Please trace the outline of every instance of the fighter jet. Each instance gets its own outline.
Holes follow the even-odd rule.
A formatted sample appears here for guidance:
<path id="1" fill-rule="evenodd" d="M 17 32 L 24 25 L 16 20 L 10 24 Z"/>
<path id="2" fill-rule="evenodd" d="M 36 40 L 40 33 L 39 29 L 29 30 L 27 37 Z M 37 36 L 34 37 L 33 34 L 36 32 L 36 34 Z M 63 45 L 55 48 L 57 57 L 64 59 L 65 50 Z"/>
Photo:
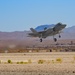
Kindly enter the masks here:
<path id="1" fill-rule="evenodd" d="M 41 25 L 35 28 L 36 29 L 31 28 L 29 29 L 33 32 L 28 34 L 30 35 L 28 36 L 33 37 L 39 37 L 40 38 L 40 42 L 44 41 L 43 40 L 43 38 L 47 38 L 49 36 L 53 36 L 53 38 L 56 43 L 57 39 L 57 38 L 54 37 L 56 34 L 59 34 L 59 38 L 61 38 L 61 35 L 60 35 L 62 28 L 63 30 L 66 26 L 66 24 L 58 23 L 57 24 L 45 25 Z"/>

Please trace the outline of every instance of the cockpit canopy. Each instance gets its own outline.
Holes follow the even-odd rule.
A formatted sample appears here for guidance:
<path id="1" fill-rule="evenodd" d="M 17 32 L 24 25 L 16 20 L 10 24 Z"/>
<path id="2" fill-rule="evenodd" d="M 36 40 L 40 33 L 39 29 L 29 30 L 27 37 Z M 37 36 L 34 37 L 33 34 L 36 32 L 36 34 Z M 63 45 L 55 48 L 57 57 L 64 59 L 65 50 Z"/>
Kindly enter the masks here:
<path id="1" fill-rule="evenodd" d="M 52 28 L 56 25 L 52 24 L 50 25 L 41 25 L 35 28 L 36 31 L 39 32 L 44 31 L 50 28 Z"/>

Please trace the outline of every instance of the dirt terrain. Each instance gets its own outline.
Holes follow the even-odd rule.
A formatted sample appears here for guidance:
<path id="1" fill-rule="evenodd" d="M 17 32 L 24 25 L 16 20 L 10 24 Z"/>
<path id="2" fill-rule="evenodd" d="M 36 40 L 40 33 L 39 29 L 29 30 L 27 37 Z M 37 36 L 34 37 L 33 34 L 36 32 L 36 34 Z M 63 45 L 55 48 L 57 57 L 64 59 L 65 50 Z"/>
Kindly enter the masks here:
<path id="1" fill-rule="evenodd" d="M 1 59 L 0 66 L 0 75 L 75 75 L 75 53 L 73 52 L 51 52 L 53 53 L 45 52 L 47 53 L 43 52 L 45 53 L 0 53 L 0 61 Z M 8 60 L 11 60 L 11 62 L 8 62 Z"/>

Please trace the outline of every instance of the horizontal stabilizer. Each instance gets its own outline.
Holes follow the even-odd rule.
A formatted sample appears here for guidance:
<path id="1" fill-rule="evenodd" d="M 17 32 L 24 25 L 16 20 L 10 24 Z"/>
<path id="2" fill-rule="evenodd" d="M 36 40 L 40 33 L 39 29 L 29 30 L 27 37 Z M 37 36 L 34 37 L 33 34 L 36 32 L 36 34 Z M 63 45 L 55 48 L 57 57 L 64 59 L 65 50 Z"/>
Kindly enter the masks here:
<path id="1" fill-rule="evenodd" d="M 31 28 L 29 29 L 34 33 L 38 33 L 35 29 Z"/>

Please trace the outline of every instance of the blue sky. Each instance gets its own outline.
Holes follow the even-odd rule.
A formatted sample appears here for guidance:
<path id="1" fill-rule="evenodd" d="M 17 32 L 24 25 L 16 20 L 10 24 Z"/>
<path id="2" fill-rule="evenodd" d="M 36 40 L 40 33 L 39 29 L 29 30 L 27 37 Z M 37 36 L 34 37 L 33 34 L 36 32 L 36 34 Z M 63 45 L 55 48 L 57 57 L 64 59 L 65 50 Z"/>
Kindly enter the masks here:
<path id="1" fill-rule="evenodd" d="M 0 31 L 5 31 L 9 32 L 14 31 L 21 31 L 28 30 L 32 27 L 34 28 L 38 26 L 38 25 L 45 24 L 55 24 L 59 22 L 66 23 L 68 28 L 69 27 L 70 27 L 75 25 L 75 0 L 0 0 Z"/>

